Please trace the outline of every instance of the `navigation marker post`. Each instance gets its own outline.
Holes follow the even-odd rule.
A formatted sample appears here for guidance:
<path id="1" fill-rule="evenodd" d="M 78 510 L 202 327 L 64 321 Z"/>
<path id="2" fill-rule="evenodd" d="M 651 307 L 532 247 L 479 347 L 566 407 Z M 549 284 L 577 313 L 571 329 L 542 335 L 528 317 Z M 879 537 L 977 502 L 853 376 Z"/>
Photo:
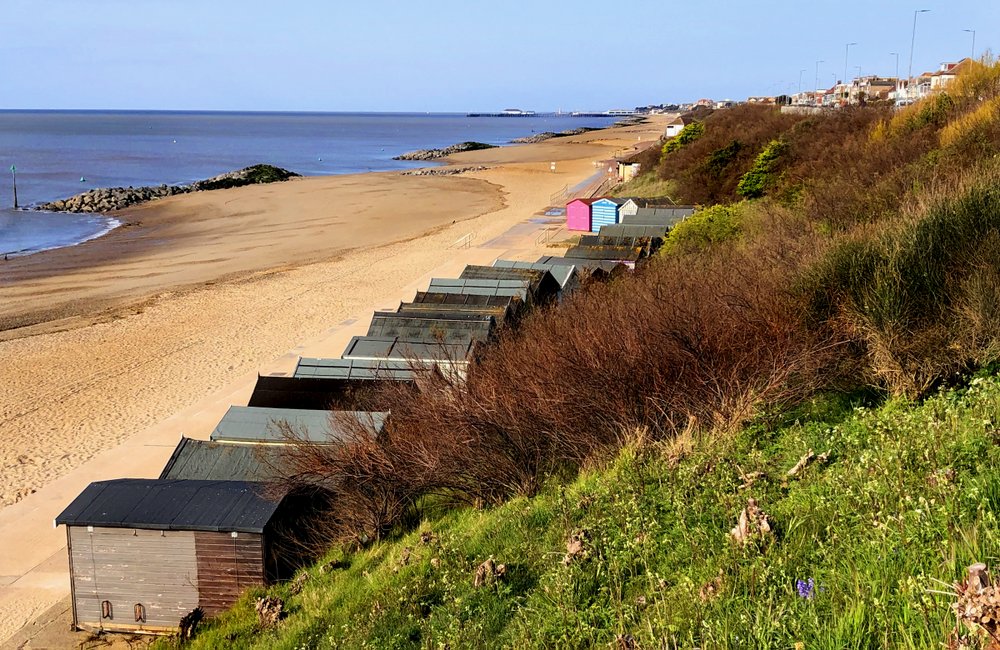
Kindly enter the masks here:
<path id="1" fill-rule="evenodd" d="M 12 174 L 13 194 L 13 207 L 16 211 L 18 208 L 17 190 L 16 183 L 16 167 L 12 163 L 10 170 Z"/>

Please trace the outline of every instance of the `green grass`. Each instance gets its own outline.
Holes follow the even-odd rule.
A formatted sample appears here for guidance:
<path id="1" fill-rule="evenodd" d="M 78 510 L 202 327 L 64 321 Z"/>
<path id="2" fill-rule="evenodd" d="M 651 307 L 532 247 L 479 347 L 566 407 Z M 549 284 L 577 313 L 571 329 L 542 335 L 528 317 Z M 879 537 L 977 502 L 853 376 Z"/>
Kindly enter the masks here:
<path id="1" fill-rule="evenodd" d="M 674 181 L 662 179 L 653 171 L 648 173 L 641 174 L 626 183 L 620 185 L 613 190 L 612 194 L 617 197 L 656 198 L 670 197 L 674 196 L 676 188 Z"/>
<path id="2" fill-rule="evenodd" d="M 587 472 L 566 487 L 554 484 L 532 499 L 520 498 L 491 510 L 464 509 L 425 519 L 417 531 L 355 553 L 333 552 L 324 562 L 336 560 L 347 567 L 326 572 L 313 568 L 301 594 L 291 595 L 286 584 L 269 590 L 286 601 L 289 615 L 276 631 L 258 631 L 252 604 L 259 591 L 251 592 L 231 611 L 202 630 L 192 647 L 314 648 L 567 648 L 614 647 L 619 634 L 633 637 L 640 648 L 791 648 L 800 641 L 808 648 L 938 648 L 954 626 L 949 597 L 934 593 L 963 575 L 966 566 L 976 561 L 995 562 L 1000 550 L 1000 476 L 996 426 L 1000 411 L 1000 381 L 991 375 L 975 378 L 966 389 L 936 394 L 920 405 L 897 399 L 869 408 L 846 396 L 819 398 L 775 425 L 755 424 L 731 439 L 705 438 L 627 449 L 607 467 Z M 727 534 L 750 496 L 769 514 L 775 534 L 739 548 Z M 473 588 L 475 568 L 489 557 L 507 565 L 506 577 L 495 585 Z M 830 455 L 790 480 L 785 474 L 808 449 Z M 563 563 L 568 537 L 583 533 L 585 556 Z M 795 581 L 813 578 L 813 598 L 799 597 Z M 706 595 L 703 587 L 721 575 L 716 595 Z M 748 487 L 743 477 L 759 475 Z"/>

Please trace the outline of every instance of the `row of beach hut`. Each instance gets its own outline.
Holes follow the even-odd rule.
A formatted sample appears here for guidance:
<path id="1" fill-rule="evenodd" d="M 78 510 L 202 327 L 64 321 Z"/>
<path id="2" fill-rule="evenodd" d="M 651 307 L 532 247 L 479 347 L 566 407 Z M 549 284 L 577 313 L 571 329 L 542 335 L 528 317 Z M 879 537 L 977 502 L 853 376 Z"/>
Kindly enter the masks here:
<path id="1" fill-rule="evenodd" d="M 128 478 L 91 483 L 55 520 L 66 527 L 71 586 L 72 625 L 79 630 L 171 634 L 192 617 L 212 616 L 231 606 L 246 588 L 285 580 L 310 559 L 306 536 L 320 496 L 295 494 L 282 487 L 284 457 L 290 444 L 336 445 L 355 435 L 381 436 L 391 415 L 378 390 L 386 381 L 415 388 L 419 372 L 442 372 L 461 380 L 470 371 L 478 354 L 503 328 L 515 327 L 528 310 L 555 302 L 590 276 L 604 276 L 622 264 L 581 249 L 578 259 L 544 258 L 536 262 L 498 260 L 491 266 L 467 266 L 458 278 L 436 278 L 411 301 L 401 303 L 395 311 L 375 311 L 366 335 L 353 337 L 339 359 L 300 358 L 290 376 L 259 376 L 247 405 L 232 406 L 206 440 L 182 438 L 157 479 Z M 634 238 L 625 243 L 596 242 L 593 249 L 635 248 Z"/>
<path id="2" fill-rule="evenodd" d="M 566 203 L 566 222 L 568 230 L 601 233 L 603 227 L 618 225 L 627 225 L 648 227 L 653 226 L 672 227 L 695 212 L 695 206 L 688 206 L 664 204 L 654 199 L 601 197 L 597 198 L 579 198 Z"/>

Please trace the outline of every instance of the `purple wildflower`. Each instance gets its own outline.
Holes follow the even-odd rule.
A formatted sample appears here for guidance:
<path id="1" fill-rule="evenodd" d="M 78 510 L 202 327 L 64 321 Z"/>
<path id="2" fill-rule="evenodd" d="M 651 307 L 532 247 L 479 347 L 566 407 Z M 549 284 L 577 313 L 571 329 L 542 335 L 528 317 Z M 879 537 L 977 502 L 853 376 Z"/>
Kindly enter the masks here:
<path id="1" fill-rule="evenodd" d="M 809 599 L 813 598 L 815 585 L 813 579 L 811 578 L 804 580 L 796 580 L 796 590 L 800 598 Z"/>

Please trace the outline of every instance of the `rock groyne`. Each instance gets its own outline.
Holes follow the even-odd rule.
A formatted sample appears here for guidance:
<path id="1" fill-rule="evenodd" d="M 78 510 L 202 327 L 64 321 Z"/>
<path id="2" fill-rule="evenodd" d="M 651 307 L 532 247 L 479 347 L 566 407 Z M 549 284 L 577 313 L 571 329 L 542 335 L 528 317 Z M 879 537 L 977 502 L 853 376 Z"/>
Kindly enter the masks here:
<path id="1" fill-rule="evenodd" d="M 468 141 L 440 149 L 425 149 L 408 152 L 394 157 L 393 160 L 416 161 L 426 161 L 440 159 L 457 153 L 495 148 L 497 146 L 480 142 Z"/>
<path id="2" fill-rule="evenodd" d="M 124 209 L 142 203 L 170 196 L 198 191 L 203 191 L 263 183 L 280 182 L 300 175 L 293 172 L 273 166 L 260 164 L 245 168 L 186 185 L 161 185 L 157 186 L 98 188 L 68 198 L 39 205 L 34 208 L 43 211 L 82 213 L 101 213 Z"/>
<path id="3" fill-rule="evenodd" d="M 512 139 L 511 144 L 529 144 L 542 142 L 553 138 L 566 137 L 581 134 L 601 129 L 594 127 L 581 127 L 575 129 L 560 131 L 562 132 L 552 132 L 548 131 L 539 133 L 529 136 Z"/>

